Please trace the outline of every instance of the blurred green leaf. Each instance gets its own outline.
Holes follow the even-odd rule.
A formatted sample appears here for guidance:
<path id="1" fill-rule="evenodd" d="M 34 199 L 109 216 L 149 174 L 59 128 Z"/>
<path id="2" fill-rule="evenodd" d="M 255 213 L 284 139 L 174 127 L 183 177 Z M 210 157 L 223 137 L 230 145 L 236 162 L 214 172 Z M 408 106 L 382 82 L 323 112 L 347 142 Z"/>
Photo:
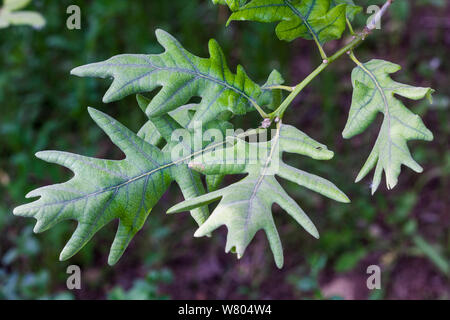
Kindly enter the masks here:
<path id="1" fill-rule="evenodd" d="M 440 254 L 440 252 L 426 241 L 423 237 L 417 235 L 412 238 L 414 243 L 430 260 L 443 274 L 448 276 L 450 273 L 450 266 L 448 260 Z"/>
<path id="2" fill-rule="evenodd" d="M 356 267 L 357 264 L 366 256 L 367 252 L 364 248 L 360 248 L 341 254 L 340 256 L 334 265 L 334 269 L 338 272 L 346 272 Z"/>

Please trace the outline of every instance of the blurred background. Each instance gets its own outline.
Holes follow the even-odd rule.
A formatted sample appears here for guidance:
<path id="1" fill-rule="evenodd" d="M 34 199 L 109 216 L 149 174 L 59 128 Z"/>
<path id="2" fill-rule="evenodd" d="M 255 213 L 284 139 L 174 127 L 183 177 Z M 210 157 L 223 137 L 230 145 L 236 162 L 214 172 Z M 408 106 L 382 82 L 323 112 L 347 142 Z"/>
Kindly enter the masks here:
<path id="1" fill-rule="evenodd" d="M 116 266 L 107 266 L 107 255 L 117 227 L 116 221 L 103 228 L 83 250 L 69 261 L 58 262 L 59 253 L 75 228 L 75 222 L 67 221 L 42 234 L 33 234 L 34 219 L 13 217 L 12 208 L 27 201 L 23 196 L 36 187 L 68 180 L 70 173 L 58 166 L 45 163 L 34 157 L 35 151 L 55 149 L 104 158 L 120 159 L 121 154 L 88 116 L 86 107 L 92 106 L 108 113 L 136 132 L 145 123 L 145 116 L 137 107 L 133 96 L 105 106 L 100 100 L 111 81 L 69 76 L 71 68 L 123 53 L 158 53 L 162 51 L 155 38 L 154 29 L 161 28 L 175 35 L 188 50 L 199 56 L 207 56 L 207 40 L 214 37 L 222 45 L 232 69 L 239 63 L 245 67 L 250 77 L 262 83 L 273 68 L 278 68 L 290 86 L 298 83 L 320 63 L 314 43 L 302 40 L 286 43 L 276 39 L 273 24 L 235 23 L 226 29 L 228 9 L 205 0 L 141 1 L 35 0 L 28 9 L 42 13 L 47 21 L 46 27 L 38 31 L 21 25 L 0 30 L 0 299 L 450 299 L 449 267 L 450 253 L 449 169 L 450 163 L 449 141 L 450 5 L 446 0 L 397 0 L 383 23 L 383 32 L 377 31 L 356 51 L 360 60 L 385 59 L 402 65 L 404 69 L 393 77 L 398 81 L 419 86 L 430 86 L 437 90 L 433 103 L 406 101 L 406 105 L 422 117 L 436 137 L 431 143 L 417 141 L 410 143 L 414 158 L 424 167 L 424 173 L 419 175 L 403 168 L 398 187 L 388 192 L 383 184 L 374 196 L 370 196 L 370 177 L 356 185 L 353 181 L 375 142 L 381 118 L 365 133 L 349 141 L 342 139 L 341 133 L 346 121 L 352 94 L 350 76 L 353 64 L 346 56 L 327 69 L 295 101 L 284 118 L 337 153 L 332 161 L 321 162 L 293 156 L 290 162 L 298 167 L 331 180 L 353 200 L 350 205 L 337 203 L 292 184 L 285 183 L 287 190 L 315 222 L 321 234 L 320 240 L 314 240 L 280 209 L 275 209 L 274 215 L 284 247 L 285 265 L 281 271 L 276 268 L 264 234 L 259 232 L 241 260 L 224 252 L 226 231 L 223 227 L 210 238 L 193 239 L 196 227 L 188 214 L 165 216 L 166 209 L 182 199 L 179 190 L 174 185 L 154 209 L 146 223 Z M 72 264 L 80 265 L 82 272 L 82 290 L 68 291 L 66 287 L 66 268 Z M 82 13 L 82 30 L 66 29 L 66 8 L 73 3 L 79 5 Z M 377 264 L 382 269 L 382 289 L 370 291 L 366 288 L 367 266 Z M 255 113 L 235 121 L 236 126 L 258 126 L 259 116 Z M 343 45 L 345 39 L 327 44 L 328 53 Z M 370 15 L 364 14 L 353 24 L 358 31 Z M 384 1 L 356 1 L 358 5 L 380 4 Z"/>

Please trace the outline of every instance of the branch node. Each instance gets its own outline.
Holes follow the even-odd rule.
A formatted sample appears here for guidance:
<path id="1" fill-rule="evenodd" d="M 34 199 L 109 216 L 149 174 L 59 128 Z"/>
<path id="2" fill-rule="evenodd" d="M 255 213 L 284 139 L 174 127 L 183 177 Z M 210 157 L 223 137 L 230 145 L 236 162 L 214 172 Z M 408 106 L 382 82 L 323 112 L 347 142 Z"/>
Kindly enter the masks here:
<path id="1" fill-rule="evenodd" d="M 272 122 L 270 118 L 266 118 L 262 121 L 261 126 L 261 127 L 265 129 L 269 128 Z"/>

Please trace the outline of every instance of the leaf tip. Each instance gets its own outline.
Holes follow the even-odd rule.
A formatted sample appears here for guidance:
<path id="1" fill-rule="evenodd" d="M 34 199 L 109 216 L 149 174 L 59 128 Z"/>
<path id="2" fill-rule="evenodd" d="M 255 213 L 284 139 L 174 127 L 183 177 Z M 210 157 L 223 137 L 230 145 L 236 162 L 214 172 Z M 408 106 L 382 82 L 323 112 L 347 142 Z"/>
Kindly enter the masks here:
<path id="1" fill-rule="evenodd" d="M 277 268 L 281 270 L 283 267 L 283 263 L 280 264 L 276 263 Z"/>
<path id="2" fill-rule="evenodd" d="M 319 232 L 315 226 L 312 227 L 315 227 L 310 230 L 309 231 L 312 236 L 316 239 L 320 239 L 320 235 Z"/>
<path id="3" fill-rule="evenodd" d="M 102 116 L 106 116 L 107 115 L 102 112 L 92 107 L 88 107 L 87 109 L 89 114 L 93 120 L 95 120 Z"/>
<path id="4" fill-rule="evenodd" d="M 39 151 L 35 153 L 35 157 L 39 158 L 40 159 L 44 160 L 45 157 L 47 153 L 46 151 Z"/>
<path id="5" fill-rule="evenodd" d="M 357 177 L 356 177 L 354 182 L 357 183 L 359 183 L 367 174 L 368 173 L 364 170 L 362 170 L 358 173 Z"/>
<path id="6" fill-rule="evenodd" d="M 120 257 L 116 257 L 115 255 L 109 255 L 108 258 L 108 262 L 107 260 L 108 265 L 112 267 L 112 266 L 116 265 Z"/>
<path id="7" fill-rule="evenodd" d="M 137 94 L 136 97 L 136 99 L 141 110 L 145 113 L 146 113 L 147 107 L 150 103 L 151 102 L 148 98 L 141 94 Z"/>
<path id="8" fill-rule="evenodd" d="M 346 128 L 345 128 L 342 133 L 342 135 L 343 139 L 347 139 L 346 140 L 351 138 L 352 136 L 350 134 L 348 129 Z"/>
<path id="9" fill-rule="evenodd" d="M 79 76 L 77 77 L 82 77 L 82 68 L 84 67 L 80 66 L 75 68 L 74 68 L 70 71 L 70 75 Z"/>
<path id="10" fill-rule="evenodd" d="M 170 215 L 179 212 L 176 210 L 176 206 L 174 206 L 170 208 L 166 211 L 166 214 Z"/>
<path id="11" fill-rule="evenodd" d="M 55 156 L 54 158 L 55 153 L 58 153 L 58 151 L 44 150 L 46 151 L 40 151 L 35 153 L 35 156 L 39 159 L 48 162 L 54 163 L 58 163 L 59 162 L 55 161 Z M 35 197 L 35 195 L 34 195 L 36 190 L 32 190 L 34 191 L 30 191 L 26 196 L 27 198 L 31 197 Z"/>
<path id="12" fill-rule="evenodd" d="M 372 186 L 371 189 L 371 195 L 373 196 L 377 190 L 379 188 L 377 187 Z"/>
<path id="13" fill-rule="evenodd" d="M 16 216 L 20 216 L 21 212 L 21 207 L 23 206 L 18 206 L 20 207 L 15 207 L 13 210 L 13 215 Z"/>
<path id="14" fill-rule="evenodd" d="M 197 238 L 203 237 L 203 234 L 199 228 L 194 234 L 194 237 Z"/>
<path id="15" fill-rule="evenodd" d="M 342 191 L 340 195 L 341 197 L 341 202 L 344 203 L 351 203 L 351 201 L 349 197 L 345 194 Z"/>
<path id="16" fill-rule="evenodd" d="M 68 252 L 68 249 L 67 251 L 65 247 L 60 254 L 59 259 L 59 261 L 64 261 L 68 260 L 71 256 Z"/>
<path id="17" fill-rule="evenodd" d="M 155 30 L 155 34 L 158 38 L 160 36 L 169 35 L 167 34 L 169 33 L 164 30 L 160 28 L 158 28 Z"/>
<path id="18" fill-rule="evenodd" d="M 324 150 L 323 152 L 323 156 L 324 160 L 329 160 L 333 158 L 334 156 L 334 152 L 330 150 Z"/>
<path id="19" fill-rule="evenodd" d="M 386 176 L 386 181 L 387 189 L 390 190 L 394 189 L 398 182 L 398 178 L 393 176 Z"/>
<path id="20" fill-rule="evenodd" d="M 102 102 L 106 104 L 116 101 L 117 99 L 111 89 L 105 93 L 105 94 L 102 99 Z"/>
<path id="21" fill-rule="evenodd" d="M 38 220 L 33 229 L 33 231 L 35 234 L 42 233 L 44 230 L 45 232 L 44 223 L 40 220 Z"/>

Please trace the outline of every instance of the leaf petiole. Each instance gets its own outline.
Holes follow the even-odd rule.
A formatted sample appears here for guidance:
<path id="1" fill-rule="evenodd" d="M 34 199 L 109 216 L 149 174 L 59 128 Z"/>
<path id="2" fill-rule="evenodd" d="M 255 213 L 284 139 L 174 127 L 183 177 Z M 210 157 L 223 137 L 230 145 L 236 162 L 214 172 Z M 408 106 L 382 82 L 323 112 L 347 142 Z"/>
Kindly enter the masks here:
<path id="1" fill-rule="evenodd" d="M 355 57 L 357 56 L 355 56 L 353 51 L 350 51 L 349 54 L 348 54 L 351 59 L 357 66 L 361 67 L 363 66 L 361 62 Z"/>
<path id="2" fill-rule="evenodd" d="M 274 85 L 272 86 L 268 86 L 264 87 L 264 89 L 273 90 L 278 90 L 276 89 L 283 90 L 291 92 L 295 89 L 295 87 L 280 85 Z"/>
<path id="3" fill-rule="evenodd" d="M 349 19 L 347 18 L 346 17 L 346 22 L 350 33 L 353 37 L 354 36 L 357 34 L 354 31 L 354 30 Z"/>
<path id="4" fill-rule="evenodd" d="M 394 0 L 387 0 L 380 11 L 368 24 L 361 33 L 355 36 L 352 41 L 340 49 L 334 54 L 331 57 L 324 59 L 322 64 L 313 71 L 310 75 L 297 85 L 296 85 L 292 91 L 275 111 L 269 115 L 270 119 L 274 119 L 275 117 L 282 118 L 286 110 L 298 94 L 318 75 L 330 64 L 341 57 L 342 55 L 347 54 L 352 55 L 352 50 L 359 46 L 371 32 L 376 28 L 372 27 L 375 25 L 376 21 L 380 20 L 390 6 Z M 321 47 L 316 40 L 316 42 L 319 46 L 319 50 Z M 321 52 L 324 50 L 322 48 Z"/>

